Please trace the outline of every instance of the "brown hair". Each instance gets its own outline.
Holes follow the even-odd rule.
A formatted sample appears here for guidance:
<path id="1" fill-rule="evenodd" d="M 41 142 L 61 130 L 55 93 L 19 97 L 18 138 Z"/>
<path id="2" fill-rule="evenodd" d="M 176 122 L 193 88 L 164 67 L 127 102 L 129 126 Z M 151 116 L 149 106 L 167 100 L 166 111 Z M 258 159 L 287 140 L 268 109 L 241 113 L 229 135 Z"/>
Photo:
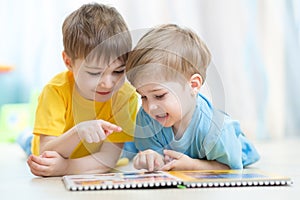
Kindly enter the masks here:
<path id="1" fill-rule="evenodd" d="M 126 66 L 128 80 L 133 84 L 138 75 L 145 76 L 151 75 L 155 71 L 159 70 L 161 76 L 165 76 L 165 78 L 172 76 L 171 74 L 183 75 L 186 78 L 190 78 L 193 74 L 197 73 L 201 75 L 204 82 L 206 75 L 206 71 L 211 59 L 211 54 L 205 43 L 191 30 L 186 28 L 185 29 L 173 24 L 167 24 L 165 25 L 161 25 L 150 30 L 141 38 L 132 52 L 130 52 Z M 167 67 L 162 68 L 158 68 L 159 65 Z M 166 73 L 160 71 L 165 69 Z"/>
<path id="2" fill-rule="evenodd" d="M 86 58 L 96 47 L 96 54 L 104 59 L 108 62 L 111 56 L 115 56 L 120 59 L 125 63 L 127 59 L 128 53 L 132 47 L 132 40 L 125 21 L 116 9 L 102 4 L 94 3 L 89 4 L 85 4 L 70 14 L 65 20 L 62 27 L 64 49 L 66 53 L 73 61 L 78 58 Z"/>

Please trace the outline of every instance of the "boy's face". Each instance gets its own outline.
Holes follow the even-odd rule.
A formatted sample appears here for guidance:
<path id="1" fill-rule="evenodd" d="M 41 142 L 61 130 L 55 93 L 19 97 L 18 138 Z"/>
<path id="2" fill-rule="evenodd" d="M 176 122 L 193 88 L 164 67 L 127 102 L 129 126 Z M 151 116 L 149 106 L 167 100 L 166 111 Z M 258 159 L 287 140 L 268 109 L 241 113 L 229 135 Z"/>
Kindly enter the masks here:
<path id="1" fill-rule="evenodd" d="M 162 126 L 167 127 L 173 127 L 173 131 L 178 131 L 180 127 L 180 129 L 185 129 L 191 118 L 195 107 L 195 96 L 192 94 L 190 86 L 187 81 L 184 86 L 178 82 L 166 81 L 162 81 L 148 82 L 145 80 L 143 84 L 139 86 L 135 85 L 137 87 L 137 91 L 141 96 L 142 102 L 142 106 L 146 112 L 153 118 L 159 122 Z"/>
<path id="2" fill-rule="evenodd" d="M 74 65 L 72 69 L 76 83 L 76 88 L 81 96 L 87 99 L 92 100 L 99 102 L 104 102 L 110 99 L 115 91 L 118 91 L 123 84 L 125 80 L 125 65 L 119 60 L 115 61 L 108 66 L 94 62 L 87 63 L 84 59 L 76 59 Z"/>

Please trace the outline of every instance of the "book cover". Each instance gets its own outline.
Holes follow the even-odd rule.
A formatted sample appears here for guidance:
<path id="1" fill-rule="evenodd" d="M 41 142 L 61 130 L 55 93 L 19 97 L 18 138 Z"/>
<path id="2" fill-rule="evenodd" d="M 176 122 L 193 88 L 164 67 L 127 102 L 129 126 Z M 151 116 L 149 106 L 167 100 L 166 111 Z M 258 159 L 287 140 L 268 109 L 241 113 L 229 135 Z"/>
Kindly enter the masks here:
<path id="1" fill-rule="evenodd" d="M 241 170 L 212 170 L 190 171 L 171 171 L 167 173 L 177 177 L 182 180 L 183 184 L 184 185 L 189 188 L 200 187 L 218 187 L 241 186 L 269 186 L 284 185 L 288 185 L 292 184 L 291 178 L 284 176 L 272 174 L 267 172 L 255 169 L 245 169 Z"/>
<path id="2" fill-rule="evenodd" d="M 72 175 L 63 176 L 63 181 L 67 189 L 72 191 L 91 190 L 100 190 L 113 189 L 148 188 L 160 188 L 177 187 L 177 185 L 181 184 L 181 180 L 167 173 L 159 171 L 157 172 L 145 172 L 139 171 L 137 172 L 114 173 L 96 174 Z"/>
<path id="3" fill-rule="evenodd" d="M 95 174 L 71 175 L 63 176 L 63 181 L 67 189 L 71 191 L 102 190 L 119 189 L 164 188 L 190 188 L 213 187 L 228 187 L 251 186 L 280 186 L 293 184 L 291 178 L 267 173 L 263 171 L 252 169 L 245 169 L 241 170 L 210 170 L 188 171 L 167 171 L 147 172 L 139 171 L 135 172 Z"/>

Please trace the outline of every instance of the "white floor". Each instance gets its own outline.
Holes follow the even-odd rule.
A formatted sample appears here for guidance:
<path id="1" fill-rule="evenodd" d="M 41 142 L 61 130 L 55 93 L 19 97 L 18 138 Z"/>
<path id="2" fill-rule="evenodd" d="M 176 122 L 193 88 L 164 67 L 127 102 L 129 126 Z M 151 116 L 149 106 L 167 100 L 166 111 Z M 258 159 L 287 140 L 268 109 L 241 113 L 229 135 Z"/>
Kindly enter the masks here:
<path id="1" fill-rule="evenodd" d="M 173 200 L 180 199 L 207 199 L 211 200 L 218 199 L 237 199 L 241 200 L 250 199 L 276 199 L 280 200 L 285 199 L 299 199 L 300 191 L 300 138 L 296 139 L 282 140 L 275 141 L 254 142 L 262 156 L 260 161 L 251 167 L 258 168 L 266 171 L 291 177 L 293 181 L 292 186 L 277 186 L 255 187 L 208 188 L 188 189 L 147 189 L 117 190 L 94 191 L 72 192 L 66 190 L 61 180 L 61 177 L 47 178 L 36 177 L 31 174 L 26 164 L 26 156 L 17 144 L 0 144 L 0 200 L 13 199 L 28 199 L 32 200 L 37 199 L 41 200 L 52 199 L 106 199 L 104 200 L 114 199 L 118 200 L 122 199 L 141 199 L 146 200 L 169 199 Z M 120 170 L 125 170 L 130 169 L 130 166 L 120 168 Z"/>

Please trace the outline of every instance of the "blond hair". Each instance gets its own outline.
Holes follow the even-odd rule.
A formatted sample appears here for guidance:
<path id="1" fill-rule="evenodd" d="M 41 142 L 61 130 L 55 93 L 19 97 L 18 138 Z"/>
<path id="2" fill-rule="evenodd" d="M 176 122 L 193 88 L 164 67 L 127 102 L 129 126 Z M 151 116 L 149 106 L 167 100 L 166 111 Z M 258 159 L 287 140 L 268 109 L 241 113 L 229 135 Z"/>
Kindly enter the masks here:
<path id="1" fill-rule="evenodd" d="M 93 3 L 83 5 L 78 9 L 71 13 L 65 20 L 62 27 L 64 51 L 73 60 L 80 58 L 86 58 L 97 46 L 97 55 L 99 55 L 107 61 L 109 60 L 111 56 L 115 56 L 120 59 L 125 63 L 127 59 L 128 53 L 132 47 L 132 40 L 126 24 L 124 20 L 117 10 L 113 7 L 111 7 L 101 4 Z"/>
<path id="2" fill-rule="evenodd" d="M 167 24 L 165 25 L 161 25 L 150 30 L 141 38 L 134 49 L 130 52 L 126 66 L 128 80 L 133 84 L 135 80 L 138 76 L 147 76 L 153 74 L 153 72 L 159 70 L 160 72 L 159 76 L 171 77 L 174 72 L 189 79 L 194 74 L 200 74 L 204 82 L 206 75 L 206 71 L 211 60 L 211 54 L 205 43 L 198 37 L 196 33 L 189 29 L 180 27 L 174 24 Z M 164 68 L 158 68 L 158 66 L 167 66 Z"/>

